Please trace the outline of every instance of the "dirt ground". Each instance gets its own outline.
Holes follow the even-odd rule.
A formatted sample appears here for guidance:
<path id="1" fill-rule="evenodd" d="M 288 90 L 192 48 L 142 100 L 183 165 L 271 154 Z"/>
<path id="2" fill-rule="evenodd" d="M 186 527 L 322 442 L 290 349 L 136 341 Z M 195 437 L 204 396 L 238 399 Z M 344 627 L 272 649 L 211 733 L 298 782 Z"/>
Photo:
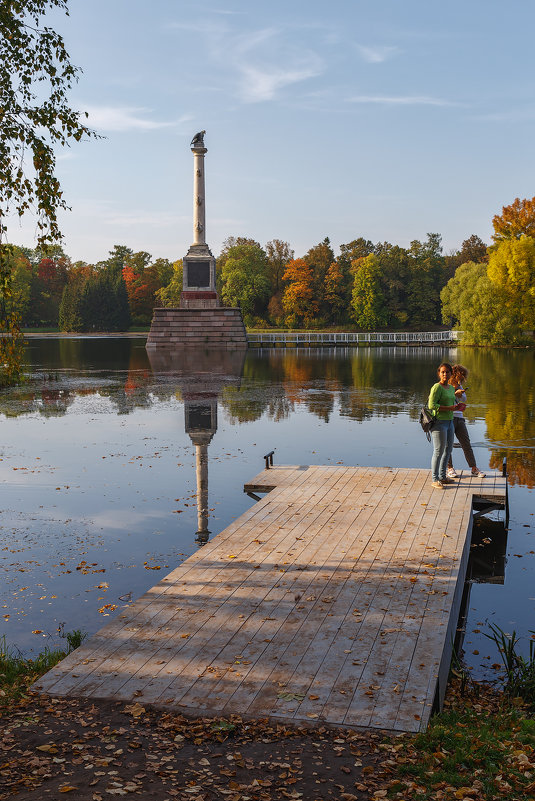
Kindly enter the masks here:
<path id="1" fill-rule="evenodd" d="M 0 798 L 33 801 L 72 798 L 78 801 L 102 801 L 121 796 L 154 801 L 213 801 L 278 801 L 284 799 L 360 801 L 385 798 L 389 780 L 387 736 L 377 733 L 327 729 L 299 729 L 257 721 L 200 719 L 188 720 L 178 715 L 143 707 L 139 703 L 129 704 L 46 698 L 32 694 L 23 704 L 0 717 Z"/>

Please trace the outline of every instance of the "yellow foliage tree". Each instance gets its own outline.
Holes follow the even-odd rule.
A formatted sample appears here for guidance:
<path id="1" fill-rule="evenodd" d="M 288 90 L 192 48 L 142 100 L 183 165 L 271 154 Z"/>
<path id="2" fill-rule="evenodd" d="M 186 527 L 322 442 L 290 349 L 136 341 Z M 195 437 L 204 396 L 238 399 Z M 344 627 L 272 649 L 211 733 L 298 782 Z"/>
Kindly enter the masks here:
<path id="1" fill-rule="evenodd" d="M 535 328 L 535 238 L 523 234 L 518 238 L 505 239 L 490 248 L 490 252 L 487 270 L 488 277 L 494 285 L 505 292 L 511 305 L 519 314 L 522 324 L 529 329 Z"/>

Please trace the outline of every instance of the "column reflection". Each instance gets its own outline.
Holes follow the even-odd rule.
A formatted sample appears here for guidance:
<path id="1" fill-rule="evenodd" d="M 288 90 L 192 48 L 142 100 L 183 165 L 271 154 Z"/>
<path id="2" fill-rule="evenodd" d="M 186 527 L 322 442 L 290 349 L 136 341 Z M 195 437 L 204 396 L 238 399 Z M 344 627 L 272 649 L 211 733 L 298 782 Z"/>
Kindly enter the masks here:
<path id="1" fill-rule="evenodd" d="M 208 447 L 217 429 L 217 411 L 218 397 L 225 386 L 240 386 L 245 358 L 245 351 L 226 351 L 212 352 L 188 348 L 180 352 L 171 353 L 160 350 L 147 351 L 152 371 L 160 379 L 164 378 L 168 382 L 176 381 L 176 388 L 180 390 L 184 403 L 185 430 L 195 447 L 196 458 L 197 514 L 197 528 L 195 539 L 199 545 L 204 545 L 209 539 L 210 531 L 208 527 L 209 515 L 208 490 Z"/>

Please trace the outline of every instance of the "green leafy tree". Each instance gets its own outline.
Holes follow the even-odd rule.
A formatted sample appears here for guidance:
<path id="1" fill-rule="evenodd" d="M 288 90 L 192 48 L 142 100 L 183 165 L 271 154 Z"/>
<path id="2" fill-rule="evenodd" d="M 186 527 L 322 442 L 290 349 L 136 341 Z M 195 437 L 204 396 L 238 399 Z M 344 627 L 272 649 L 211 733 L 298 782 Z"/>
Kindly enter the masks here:
<path id="1" fill-rule="evenodd" d="M 77 79 L 78 70 L 71 62 L 61 36 L 41 22 L 47 11 L 58 9 L 67 12 L 67 0 L 0 0 L 0 245 L 4 240 L 6 216 L 13 213 L 22 216 L 25 212 L 35 210 L 37 217 L 38 243 L 43 244 L 57 241 L 61 237 L 56 215 L 58 210 L 68 208 L 55 172 L 56 164 L 55 148 L 95 135 L 81 120 L 81 114 L 68 106 L 68 93 Z M 8 253 L 3 247 L 0 251 L 0 303 L 6 310 L 12 303 L 11 275 L 6 258 Z M 20 333 L 17 323 L 18 317 L 14 310 L 2 316 L 0 339 L 18 341 Z M 20 363 L 9 362 L 9 358 L 18 359 L 15 347 L 3 353 L 4 375 L 9 374 L 11 380 L 20 373 Z"/>
<path id="2" fill-rule="evenodd" d="M 269 276 L 266 252 L 256 243 L 235 245 L 229 249 L 222 271 L 222 299 L 228 306 L 240 306 L 246 323 L 250 326 L 254 321 L 254 317 L 265 313 L 270 294 L 271 283 Z"/>
<path id="3" fill-rule="evenodd" d="M 156 293 L 156 301 L 167 307 L 178 307 L 183 286 L 183 261 L 180 259 L 172 263 L 172 274 L 167 284 L 159 289 Z"/>
<path id="4" fill-rule="evenodd" d="M 269 274 L 272 285 L 272 292 L 274 295 L 282 291 L 283 286 L 282 277 L 287 265 L 294 257 L 294 252 L 291 248 L 289 243 L 275 238 L 267 243 L 265 249 L 267 260 Z"/>
<path id="5" fill-rule="evenodd" d="M 67 208 L 55 171 L 56 161 L 55 148 L 96 135 L 81 120 L 81 114 L 68 105 L 68 93 L 77 79 L 79 71 L 71 62 L 62 37 L 49 27 L 43 25 L 43 17 L 50 10 L 59 9 L 68 14 L 67 0 L 0 0 L 0 88 L 2 99 L 0 114 L 0 172 L 1 182 L 0 217 L 12 212 L 22 215 L 35 206 L 40 243 L 57 241 L 61 236 L 57 222 L 57 210 Z"/>
<path id="6" fill-rule="evenodd" d="M 309 250 L 303 258 L 313 272 L 313 289 L 314 297 L 317 301 L 319 306 L 319 313 L 321 317 L 326 317 L 328 313 L 328 309 L 325 300 L 325 279 L 328 271 L 335 258 L 334 253 L 330 244 L 330 240 L 327 236 L 323 241 Z"/>
<path id="7" fill-rule="evenodd" d="M 440 322 L 440 292 L 447 280 L 447 276 L 444 259 L 442 255 L 441 238 L 439 234 L 428 233 L 426 242 L 412 241 L 408 252 L 411 259 L 410 272 L 408 281 L 407 294 L 409 321 L 412 326 L 420 329 Z"/>
<path id="8" fill-rule="evenodd" d="M 365 330 L 375 330 L 386 325 L 387 315 L 380 279 L 380 266 L 377 256 L 372 254 L 368 256 L 360 258 L 353 263 L 354 275 L 354 281 L 352 297 L 352 305 L 353 315 L 357 326 Z"/>
<path id="9" fill-rule="evenodd" d="M 0 271 L 0 386 L 14 384 L 19 381 L 22 368 L 23 350 L 23 340 L 20 330 L 20 315 L 17 309 L 13 289 L 13 284 L 9 267 L 14 258 L 13 246 L 0 243 L 0 263 L 6 267 Z"/>
<path id="10" fill-rule="evenodd" d="M 395 327 L 405 327 L 409 321 L 408 296 L 408 286 L 411 273 L 412 261 L 407 249 L 385 242 L 376 244 L 375 252 L 379 266 L 379 276 L 387 317 L 387 325 Z"/>
<path id="11" fill-rule="evenodd" d="M 82 312 L 82 299 L 85 285 L 89 277 L 94 271 L 94 267 L 81 263 L 69 271 L 68 281 L 64 288 L 58 314 L 58 326 L 61 331 L 66 332 L 77 332 L 85 330 Z"/>
<path id="12" fill-rule="evenodd" d="M 460 266 L 455 275 L 446 285 L 441 292 L 443 322 L 458 325 L 462 332 L 462 344 L 504 346 L 518 344 L 523 341 L 521 320 L 516 310 L 509 305 L 506 293 L 488 278 L 486 265 L 470 262 Z"/>
<path id="13" fill-rule="evenodd" d="M 28 325 L 30 309 L 30 305 L 32 282 L 32 266 L 30 261 L 23 249 L 12 245 L 10 253 L 5 253 L 6 263 L 11 275 L 11 285 L 12 301 L 22 325 Z"/>

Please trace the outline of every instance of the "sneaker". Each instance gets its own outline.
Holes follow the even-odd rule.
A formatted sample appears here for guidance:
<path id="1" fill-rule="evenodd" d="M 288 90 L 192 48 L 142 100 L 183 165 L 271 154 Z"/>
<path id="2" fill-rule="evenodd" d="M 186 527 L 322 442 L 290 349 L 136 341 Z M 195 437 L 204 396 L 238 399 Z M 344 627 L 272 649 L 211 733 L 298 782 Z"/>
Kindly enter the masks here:
<path id="1" fill-rule="evenodd" d="M 472 469 L 471 474 L 472 476 L 480 478 L 484 478 L 486 475 L 483 471 L 479 470 L 477 467 Z"/>
<path id="2" fill-rule="evenodd" d="M 440 479 L 440 483 L 445 484 L 453 484 L 457 483 L 451 478 L 447 477 L 446 478 Z"/>
<path id="3" fill-rule="evenodd" d="M 449 479 L 454 479 L 458 478 L 458 475 L 453 467 L 448 469 L 446 474 Z"/>
<path id="4" fill-rule="evenodd" d="M 439 481 L 433 481 L 431 485 L 433 488 L 440 489 L 444 489 L 443 484 Z"/>

